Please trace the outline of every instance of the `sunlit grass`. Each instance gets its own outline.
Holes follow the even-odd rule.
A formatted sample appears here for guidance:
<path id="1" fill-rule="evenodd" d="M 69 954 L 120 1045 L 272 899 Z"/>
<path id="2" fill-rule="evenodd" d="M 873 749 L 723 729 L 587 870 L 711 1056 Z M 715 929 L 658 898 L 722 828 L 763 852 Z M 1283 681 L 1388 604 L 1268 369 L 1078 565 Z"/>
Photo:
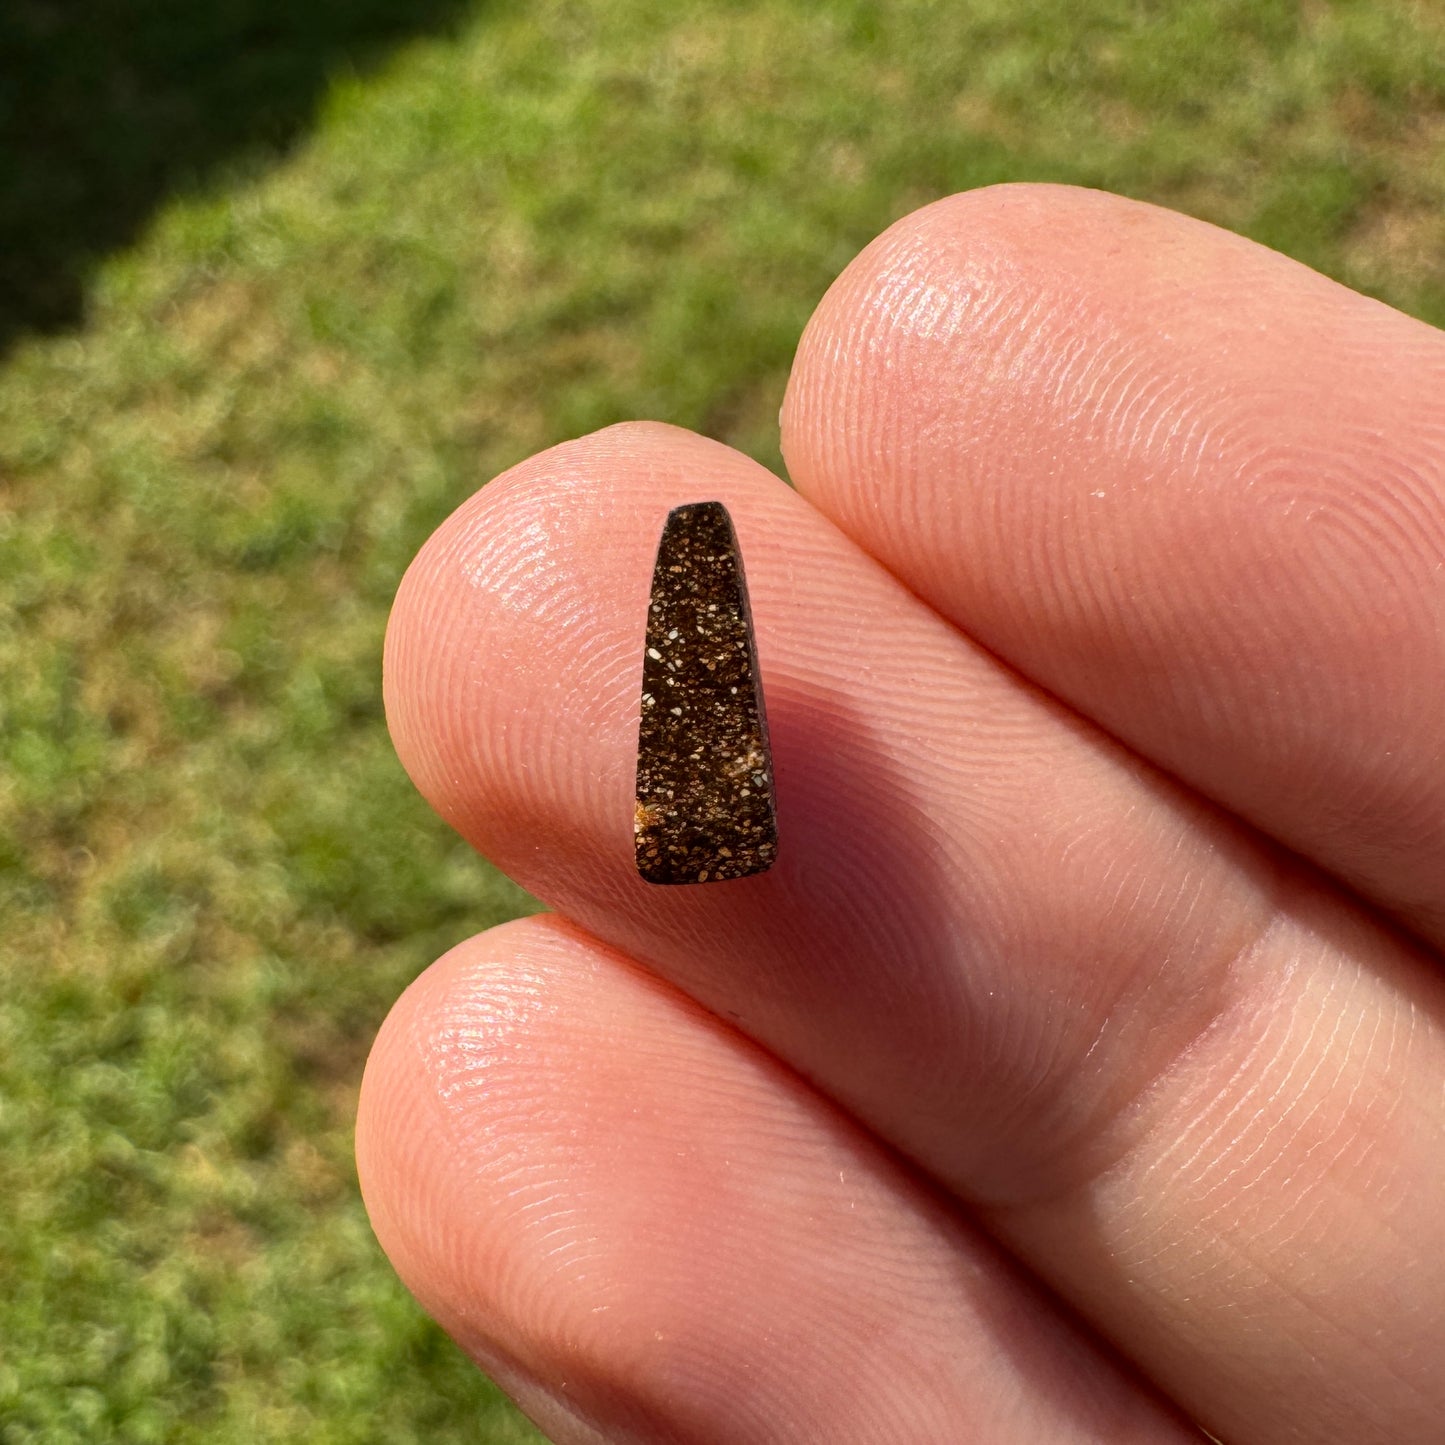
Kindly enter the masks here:
<path id="1" fill-rule="evenodd" d="M 379 649 L 388 602 L 408 559 L 434 525 L 485 478 L 538 447 L 624 417 L 653 416 L 708 431 L 778 467 L 774 420 L 798 330 L 831 277 L 888 221 L 938 194 L 1003 179 L 1046 178 L 1110 187 L 1233 225 L 1439 323 L 1445 311 L 1445 30 L 1403 0 L 1311 7 L 1288 3 L 746 3 L 698 8 L 625 0 L 606 6 L 481 4 L 456 39 L 418 41 L 377 73 L 335 79 L 310 138 L 286 157 L 237 159 L 234 173 L 157 213 L 146 235 L 92 278 L 89 320 L 73 334 L 22 339 L 0 371 L 0 907 L 0 1193 L 0 1441 L 429 1442 L 534 1438 L 400 1291 L 368 1232 L 351 1165 L 351 1119 L 365 1048 L 393 997 L 449 942 L 531 905 L 429 816 L 392 759 L 379 704 Z"/>

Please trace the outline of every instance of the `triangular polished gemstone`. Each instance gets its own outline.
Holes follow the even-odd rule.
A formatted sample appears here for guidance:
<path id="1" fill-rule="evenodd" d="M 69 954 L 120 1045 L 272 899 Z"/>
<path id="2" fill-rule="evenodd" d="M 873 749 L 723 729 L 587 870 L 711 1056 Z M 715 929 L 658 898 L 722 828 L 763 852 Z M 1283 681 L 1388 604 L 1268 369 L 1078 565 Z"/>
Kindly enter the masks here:
<path id="1" fill-rule="evenodd" d="M 702 502 L 672 509 L 658 546 L 646 628 L 636 782 L 635 841 L 638 872 L 649 882 L 663 884 L 704 883 L 739 878 L 766 870 L 776 861 L 777 837 L 771 758 L 744 572 L 731 519 L 721 502 Z"/>

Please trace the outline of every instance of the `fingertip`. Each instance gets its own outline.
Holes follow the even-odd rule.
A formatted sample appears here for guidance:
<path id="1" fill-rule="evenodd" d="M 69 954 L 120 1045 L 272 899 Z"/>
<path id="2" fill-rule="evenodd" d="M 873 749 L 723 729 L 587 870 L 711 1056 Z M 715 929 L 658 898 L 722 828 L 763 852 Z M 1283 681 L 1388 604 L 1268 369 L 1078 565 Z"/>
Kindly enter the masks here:
<path id="1" fill-rule="evenodd" d="M 799 492 L 945 617 L 1037 683 L 1155 762 L 1372 897 L 1430 938 L 1444 937 L 1439 836 L 1425 825 L 1441 808 L 1438 586 L 1445 508 L 1440 443 L 1445 352 L 1439 332 L 1257 243 L 1197 219 L 1102 192 L 1013 185 L 951 196 L 904 218 L 861 254 L 824 297 L 800 345 L 783 412 L 783 454 Z"/>
<path id="2" fill-rule="evenodd" d="M 1097 190 L 1050 183 L 1005 183 L 943 197 L 901 218 L 866 247 L 831 286 L 803 331 L 780 416 L 783 454 L 795 484 L 852 532 L 865 511 L 857 497 L 839 495 L 836 482 L 850 468 L 887 454 L 891 466 L 941 419 L 951 395 L 982 380 L 998 381 L 1020 365 L 1019 349 L 1035 331 L 1050 335 L 1105 319 L 1115 272 L 1121 265 L 1142 285 L 1144 268 L 1188 267 L 1188 242 L 1195 231 L 1260 252 L 1262 248 L 1178 213 Z M 1006 420 L 995 406 L 972 423 L 986 439 L 991 425 Z"/>
<path id="3" fill-rule="evenodd" d="M 406 1285 L 454 1339 L 559 1440 L 707 1441 L 941 1439 L 957 1425 L 971 1438 L 1124 1442 L 1183 1438 L 1176 1422 L 876 1143 L 755 1046 L 620 954 L 557 918 L 533 917 L 502 926 L 456 947 L 407 990 L 383 1028 L 367 1067 L 358 1126 L 358 1166 L 377 1236 Z"/>

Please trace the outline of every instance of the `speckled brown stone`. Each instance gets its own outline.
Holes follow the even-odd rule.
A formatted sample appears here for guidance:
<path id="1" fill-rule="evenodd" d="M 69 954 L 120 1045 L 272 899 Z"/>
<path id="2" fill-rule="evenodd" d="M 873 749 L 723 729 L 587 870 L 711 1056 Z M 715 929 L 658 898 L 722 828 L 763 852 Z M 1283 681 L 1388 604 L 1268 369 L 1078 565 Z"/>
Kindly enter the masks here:
<path id="1" fill-rule="evenodd" d="M 659 545 L 649 606 L 643 669 L 636 790 L 635 837 L 637 867 L 644 880 L 660 884 L 705 883 L 739 878 L 766 870 L 775 862 L 777 843 L 771 760 L 744 574 L 732 522 L 720 501 L 676 507 L 668 516 Z"/>

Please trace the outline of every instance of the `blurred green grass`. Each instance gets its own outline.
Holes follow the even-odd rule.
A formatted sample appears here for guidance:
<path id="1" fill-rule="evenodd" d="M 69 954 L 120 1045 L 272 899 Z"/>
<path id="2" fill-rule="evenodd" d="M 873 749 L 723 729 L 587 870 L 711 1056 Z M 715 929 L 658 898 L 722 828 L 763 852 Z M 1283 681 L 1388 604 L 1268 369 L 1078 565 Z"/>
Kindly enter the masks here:
<path id="1" fill-rule="evenodd" d="M 794 342 L 819 294 L 857 249 L 895 217 L 940 194 L 1004 179 L 1070 180 L 1171 204 L 1236 228 L 1440 325 L 1445 312 L 1445 21 L 1423 5 L 1252 0 L 983 0 L 970 4 L 758 1 L 688 7 L 624 0 L 614 4 L 463 4 L 448 31 L 328 72 L 276 133 L 236 125 L 234 91 L 187 93 L 204 165 L 161 177 L 123 229 L 78 246 L 80 200 L 57 221 L 84 270 L 85 315 L 62 331 L 50 301 L 11 315 L 0 387 L 0 1174 L 0 1442 L 522 1441 L 537 1437 L 403 1295 L 369 1234 L 350 1161 L 354 1097 L 369 1040 L 397 992 L 455 939 L 534 905 L 432 820 L 393 761 L 379 703 L 379 648 L 389 600 L 408 559 L 440 519 L 487 477 L 540 446 L 628 416 L 658 417 L 709 432 L 778 467 L 774 420 Z M 136 138 L 95 134 L 90 174 Z"/>

